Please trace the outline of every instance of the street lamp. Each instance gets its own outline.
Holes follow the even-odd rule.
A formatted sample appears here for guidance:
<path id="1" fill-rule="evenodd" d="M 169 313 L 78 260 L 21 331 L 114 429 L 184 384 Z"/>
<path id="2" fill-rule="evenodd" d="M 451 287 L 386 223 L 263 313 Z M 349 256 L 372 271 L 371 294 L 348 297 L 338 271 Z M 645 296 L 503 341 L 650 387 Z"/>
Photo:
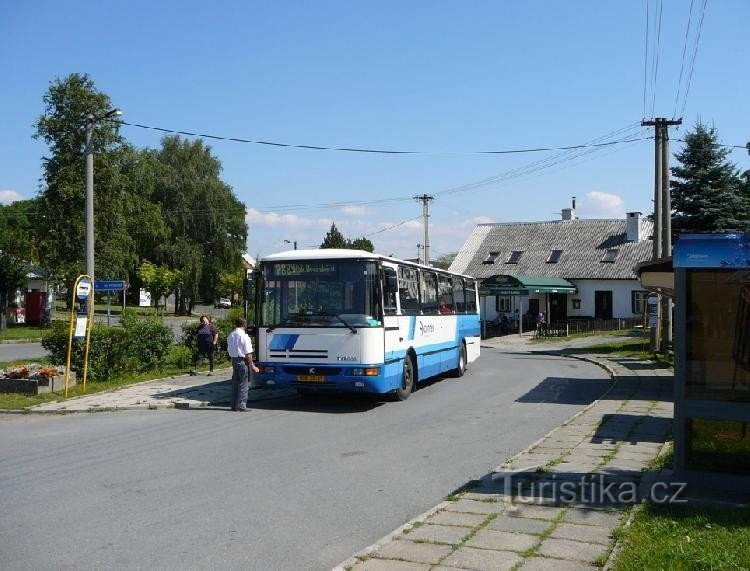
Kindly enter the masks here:
<path id="1" fill-rule="evenodd" d="M 289 241 L 291 240 L 284 239 L 283 241 L 284 243 L 293 244 L 293 249 L 296 250 L 297 250 L 297 241 Z"/>
<path id="2" fill-rule="evenodd" d="M 93 150 L 92 137 L 95 124 L 102 120 L 122 115 L 122 110 L 115 108 L 102 115 L 96 116 L 92 114 L 88 114 L 85 119 L 85 143 L 86 165 L 85 226 L 85 245 L 86 273 L 94 281 L 94 191 L 93 184 L 94 180 L 93 163 Z"/>

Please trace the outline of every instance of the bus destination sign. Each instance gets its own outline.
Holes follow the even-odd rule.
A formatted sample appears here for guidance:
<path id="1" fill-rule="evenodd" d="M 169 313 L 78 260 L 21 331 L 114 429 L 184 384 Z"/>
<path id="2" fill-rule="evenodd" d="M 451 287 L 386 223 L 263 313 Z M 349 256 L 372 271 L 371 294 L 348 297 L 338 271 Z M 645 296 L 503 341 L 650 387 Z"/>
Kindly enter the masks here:
<path id="1" fill-rule="evenodd" d="M 330 263 L 278 263 L 274 265 L 276 277 L 306 276 L 321 275 L 331 275 L 336 273 L 337 265 Z"/>

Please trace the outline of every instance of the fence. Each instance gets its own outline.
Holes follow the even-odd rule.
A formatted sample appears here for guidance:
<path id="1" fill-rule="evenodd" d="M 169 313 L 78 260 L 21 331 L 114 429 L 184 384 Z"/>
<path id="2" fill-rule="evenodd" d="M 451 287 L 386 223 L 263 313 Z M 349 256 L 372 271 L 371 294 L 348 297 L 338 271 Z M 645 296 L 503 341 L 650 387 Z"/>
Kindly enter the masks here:
<path id="1" fill-rule="evenodd" d="M 553 322 L 548 324 L 537 330 L 536 336 L 541 337 L 565 337 L 573 334 L 590 333 L 605 331 L 624 330 L 631 329 L 637 326 L 643 326 L 643 318 L 637 317 L 635 318 L 621 318 L 601 320 L 592 319 L 582 320 L 572 320 L 561 322 Z"/>

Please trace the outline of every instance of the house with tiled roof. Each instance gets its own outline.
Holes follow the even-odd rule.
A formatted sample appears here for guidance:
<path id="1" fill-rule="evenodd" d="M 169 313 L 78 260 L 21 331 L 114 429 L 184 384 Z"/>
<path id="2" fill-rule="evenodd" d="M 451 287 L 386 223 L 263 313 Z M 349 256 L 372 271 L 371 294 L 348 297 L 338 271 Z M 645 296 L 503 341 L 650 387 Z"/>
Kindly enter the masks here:
<path id="1" fill-rule="evenodd" d="M 651 259 L 653 223 L 638 212 L 629 212 L 624 219 L 578 219 L 574 206 L 563 210 L 561 220 L 537 222 L 480 224 L 475 227 L 451 265 L 450 270 L 480 278 L 481 319 L 491 321 L 503 314 L 512 322 L 520 315 L 531 317 L 543 312 L 548 323 L 580 319 L 638 318 L 642 314 L 646 296 L 635 272 L 636 265 Z"/>

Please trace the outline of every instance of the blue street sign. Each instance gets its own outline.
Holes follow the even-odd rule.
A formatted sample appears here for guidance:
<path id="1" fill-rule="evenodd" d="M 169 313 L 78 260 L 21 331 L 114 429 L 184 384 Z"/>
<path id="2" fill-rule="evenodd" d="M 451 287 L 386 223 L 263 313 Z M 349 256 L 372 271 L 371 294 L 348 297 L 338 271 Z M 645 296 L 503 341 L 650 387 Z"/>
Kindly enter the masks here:
<path id="1" fill-rule="evenodd" d="M 125 281 L 121 280 L 117 280 L 103 281 L 95 280 L 95 292 L 121 291 L 126 289 L 126 285 Z"/>

